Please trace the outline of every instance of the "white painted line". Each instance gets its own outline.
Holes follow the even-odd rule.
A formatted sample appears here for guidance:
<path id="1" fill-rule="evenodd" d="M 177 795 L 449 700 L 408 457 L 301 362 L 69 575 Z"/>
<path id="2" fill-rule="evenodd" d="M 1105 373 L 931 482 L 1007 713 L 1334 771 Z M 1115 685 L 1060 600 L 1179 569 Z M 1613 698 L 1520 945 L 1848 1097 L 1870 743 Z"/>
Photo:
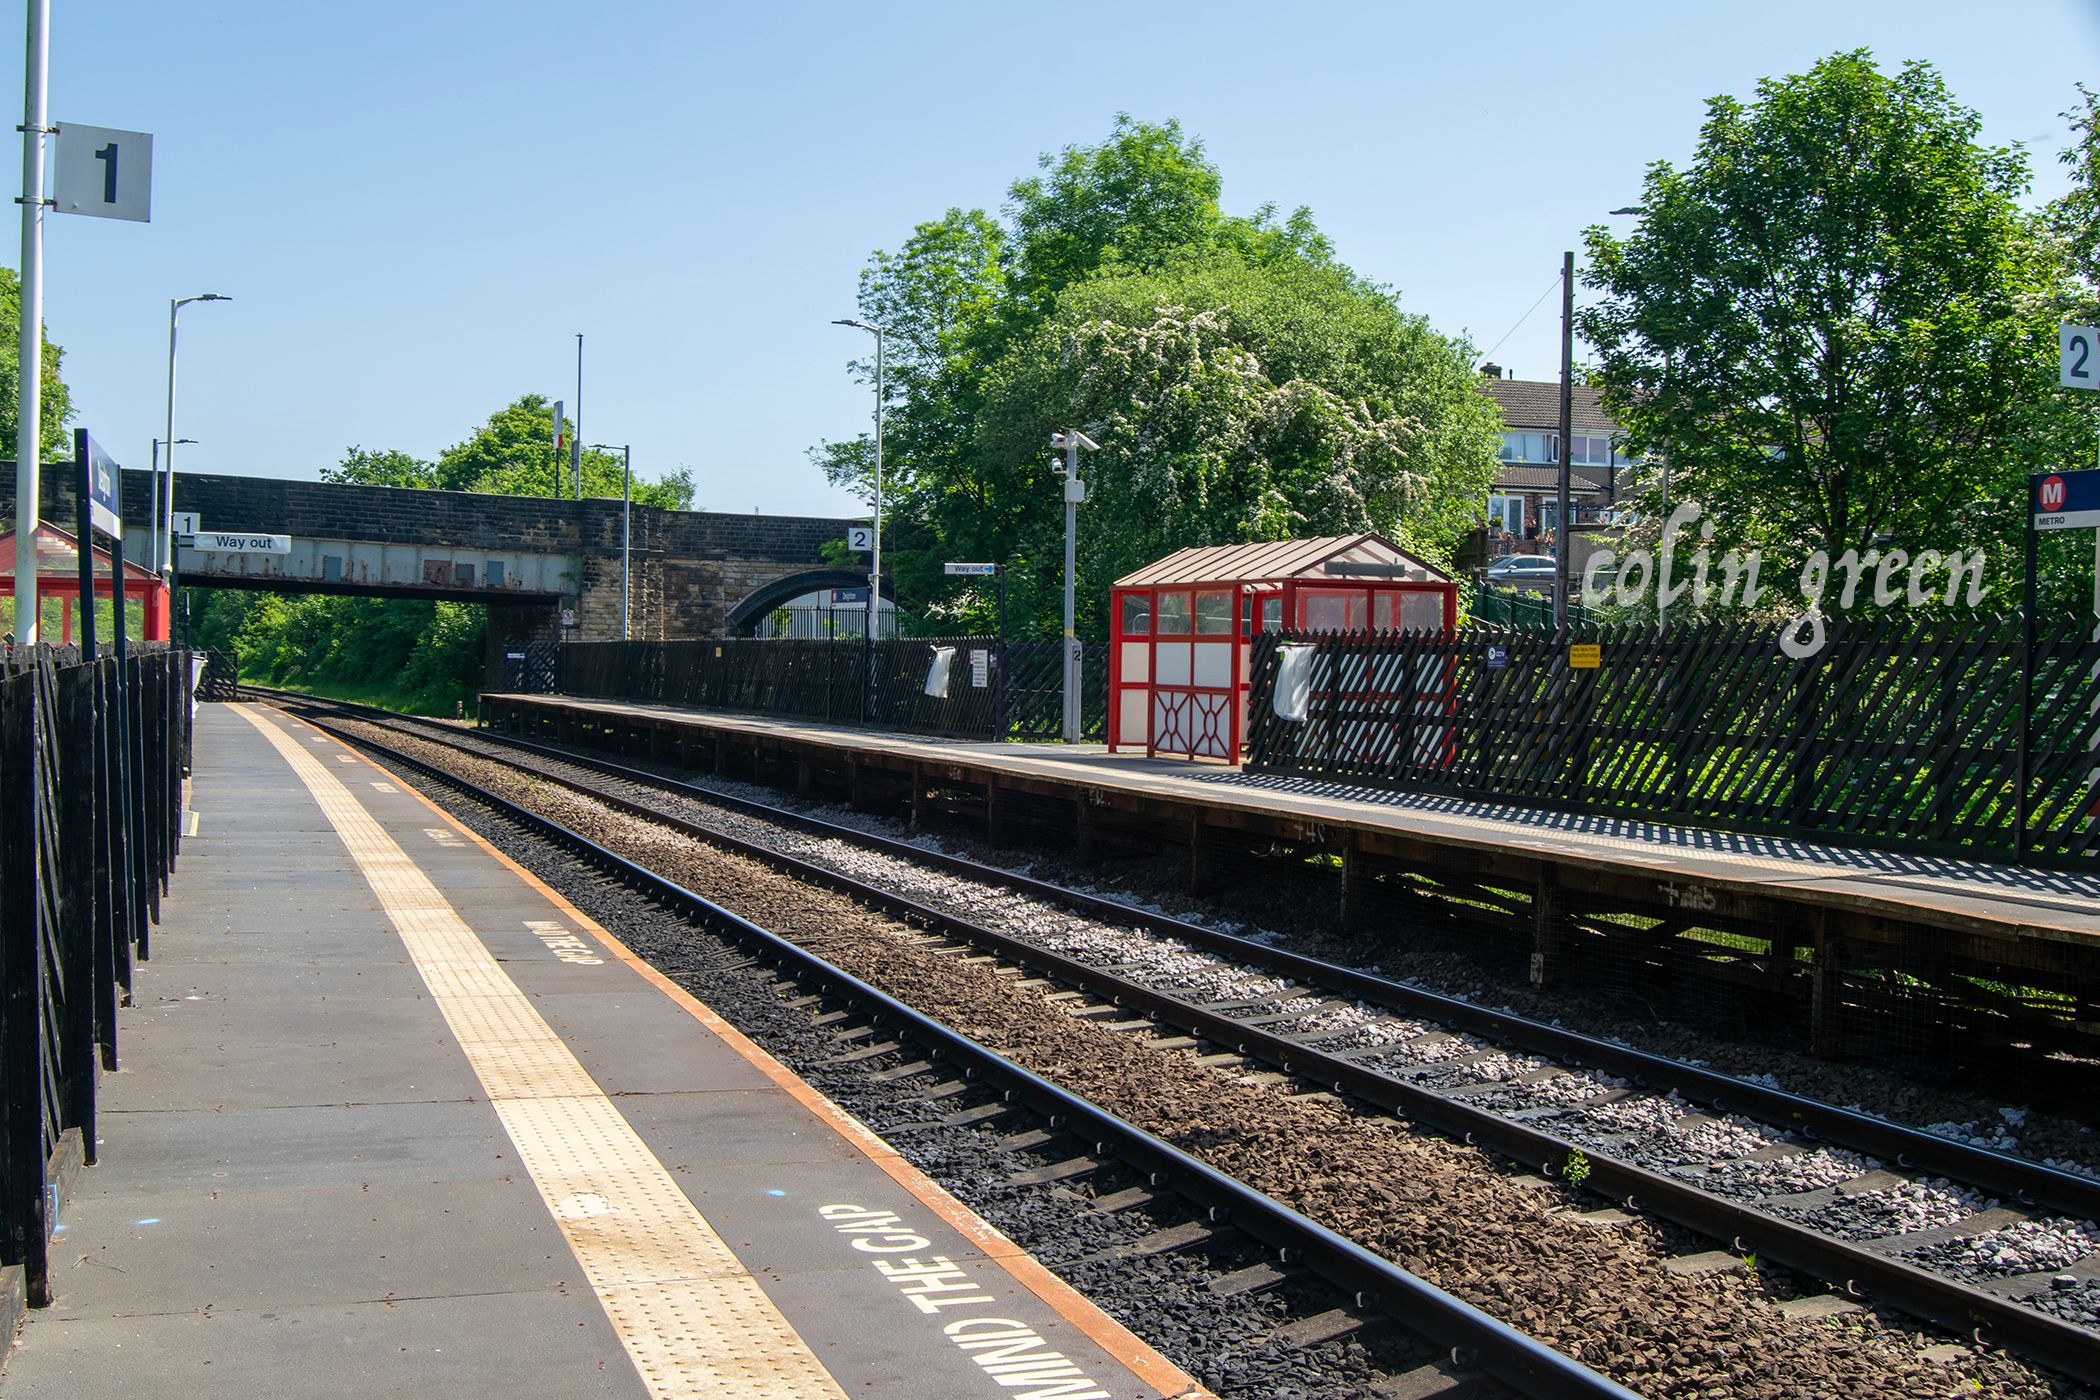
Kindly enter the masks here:
<path id="1" fill-rule="evenodd" d="M 338 754 L 336 757 L 338 762 L 345 763 L 353 763 L 357 761 L 356 756 L 351 754 Z"/>
<path id="2" fill-rule="evenodd" d="M 397 793 L 398 789 L 390 783 L 383 781 L 374 781 L 370 784 L 376 791 L 389 794 Z"/>
<path id="3" fill-rule="evenodd" d="M 243 709 L 242 714 L 280 751 L 328 817 L 392 922 L 581 1265 L 651 1397 L 721 1397 L 725 1400 L 844 1400 L 845 1393 L 442 893 L 341 782 L 273 723 Z"/>
<path id="4" fill-rule="evenodd" d="M 185 833 L 185 837 L 194 837 L 198 834 L 200 814 L 196 809 L 191 809 L 188 813 L 187 823 Z"/>

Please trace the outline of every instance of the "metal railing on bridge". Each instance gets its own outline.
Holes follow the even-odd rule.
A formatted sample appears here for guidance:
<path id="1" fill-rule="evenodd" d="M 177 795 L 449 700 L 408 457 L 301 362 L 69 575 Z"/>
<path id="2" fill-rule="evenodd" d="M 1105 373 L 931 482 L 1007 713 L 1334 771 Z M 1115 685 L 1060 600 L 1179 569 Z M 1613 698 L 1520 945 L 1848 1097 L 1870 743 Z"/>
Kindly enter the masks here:
<path id="1" fill-rule="evenodd" d="M 0 658 L 0 979 L 0 1265 L 20 1266 L 31 1304 L 49 1303 L 54 1174 L 72 1153 L 88 1164 L 96 1159 L 96 1062 L 115 1068 L 118 988 L 130 991 L 134 959 L 144 960 L 180 839 L 181 785 L 189 764 L 191 665 L 188 651 L 136 645 L 122 664 L 107 652 L 90 662 L 74 647 L 9 648 Z"/>

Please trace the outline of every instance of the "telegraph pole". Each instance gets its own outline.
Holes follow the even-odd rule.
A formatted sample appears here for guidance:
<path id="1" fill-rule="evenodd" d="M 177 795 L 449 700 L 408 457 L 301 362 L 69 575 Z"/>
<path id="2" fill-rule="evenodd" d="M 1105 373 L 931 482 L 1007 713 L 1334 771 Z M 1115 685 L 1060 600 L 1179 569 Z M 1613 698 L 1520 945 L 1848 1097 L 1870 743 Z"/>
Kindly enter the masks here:
<path id="1" fill-rule="evenodd" d="M 1573 292 L 1574 252 L 1568 251 L 1564 253 L 1563 274 L 1560 401 L 1559 408 L 1558 521 L 1555 533 L 1556 580 L 1554 621 L 1557 632 L 1564 634 L 1568 623 L 1571 539 L 1570 464 L 1572 452 L 1572 400 Z"/>

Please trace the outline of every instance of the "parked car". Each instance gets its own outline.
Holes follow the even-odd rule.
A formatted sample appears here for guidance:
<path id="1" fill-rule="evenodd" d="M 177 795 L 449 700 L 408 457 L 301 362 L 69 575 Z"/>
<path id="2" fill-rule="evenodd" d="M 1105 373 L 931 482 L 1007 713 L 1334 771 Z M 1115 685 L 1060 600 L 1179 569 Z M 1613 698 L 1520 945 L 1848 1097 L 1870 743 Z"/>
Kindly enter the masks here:
<path id="1" fill-rule="evenodd" d="M 1507 587 L 1544 589 L 1549 590 L 1554 586 L 1557 575 L 1558 563 L 1552 556 L 1534 555 L 1512 555 L 1497 560 L 1486 569 L 1486 579 L 1491 584 Z"/>

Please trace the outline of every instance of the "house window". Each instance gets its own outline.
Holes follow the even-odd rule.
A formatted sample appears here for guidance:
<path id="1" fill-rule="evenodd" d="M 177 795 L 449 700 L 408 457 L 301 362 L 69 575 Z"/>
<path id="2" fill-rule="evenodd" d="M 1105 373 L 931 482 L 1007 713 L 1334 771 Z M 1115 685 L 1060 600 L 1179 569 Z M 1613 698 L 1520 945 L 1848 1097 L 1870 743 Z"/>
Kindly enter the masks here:
<path id="1" fill-rule="evenodd" d="M 1488 514 L 1490 526 L 1497 526 L 1512 535 L 1522 535 L 1525 521 L 1525 497 L 1514 495 L 1494 495 L 1489 497 Z"/>
<path id="2" fill-rule="evenodd" d="M 1498 454 L 1501 461 L 1528 463 L 1557 463 L 1558 435 L 1552 433 L 1505 431 L 1501 435 L 1501 444 Z"/>
<path id="3" fill-rule="evenodd" d="M 1122 601 L 1122 631 L 1125 635 L 1134 636 L 1149 635 L 1151 629 L 1150 598 L 1147 594 L 1124 594 Z"/>
<path id="4" fill-rule="evenodd" d="M 1571 464 L 1604 467 L 1611 465 L 1613 446 L 1611 438 L 1600 436 L 1576 436 L 1571 439 L 1572 445 L 1570 458 Z"/>

